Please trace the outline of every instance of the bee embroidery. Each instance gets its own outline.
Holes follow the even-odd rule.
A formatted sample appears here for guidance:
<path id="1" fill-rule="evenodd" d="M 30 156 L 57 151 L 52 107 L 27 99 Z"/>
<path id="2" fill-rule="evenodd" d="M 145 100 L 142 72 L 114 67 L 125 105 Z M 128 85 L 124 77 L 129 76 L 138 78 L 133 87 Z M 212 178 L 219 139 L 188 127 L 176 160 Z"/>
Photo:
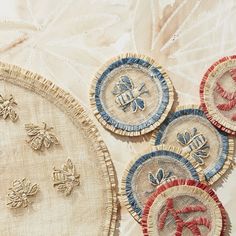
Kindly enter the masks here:
<path id="1" fill-rule="evenodd" d="M 177 141 L 184 147 L 183 150 L 185 152 L 190 153 L 191 156 L 201 165 L 202 165 L 206 162 L 203 160 L 209 156 L 209 150 L 210 148 L 207 140 L 203 134 L 198 133 L 196 128 L 193 128 L 191 132 L 186 131 L 186 132 L 177 134 Z"/>
<path id="2" fill-rule="evenodd" d="M 140 96 L 145 93 L 148 93 L 148 89 L 147 91 L 145 85 L 143 82 L 139 88 L 134 87 L 134 85 L 131 79 L 127 76 L 121 76 L 120 80 L 119 81 L 115 86 L 112 92 L 116 97 L 115 102 L 120 106 L 123 111 L 126 111 L 131 108 L 133 112 L 136 112 L 139 108 L 141 111 L 145 109 L 145 105 L 144 101 Z"/>
<path id="3" fill-rule="evenodd" d="M 53 179 L 54 183 L 53 186 L 57 188 L 58 191 L 64 193 L 66 197 L 67 196 L 70 195 L 74 187 L 80 185 L 80 175 L 76 173 L 75 167 L 70 159 L 68 159 L 61 169 L 53 168 Z"/>
<path id="4" fill-rule="evenodd" d="M 27 141 L 30 145 L 32 149 L 37 150 L 39 150 L 43 148 L 43 147 L 48 148 L 53 144 L 58 145 L 59 143 L 58 139 L 56 137 L 51 131 L 53 128 L 54 127 L 48 127 L 46 123 L 43 122 L 43 127 L 39 127 L 38 125 L 31 124 L 27 124 L 26 123 L 25 128 L 26 129 L 28 136 L 32 137 Z"/>
<path id="5" fill-rule="evenodd" d="M 21 180 L 15 180 L 13 183 L 11 188 L 9 188 L 8 199 L 7 207 L 8 206 L 11 208 L 27 207 L 31 202 L 29 201 L 29 197 L 30 197 L 34 195 L 38 192 L 39 188 L 37 184 L 33 184 L 32 186 L 31 182 L 24 178 Z"/>
<path id="6" fill-rule="evenodd" d="M 12 95 L 11 94 L 9 98 L 3 98 L 2 94 L 1 96 L 0 94 L 0 116 L 4 117 L 3 118 L 3 119 L 7 119 L 8 117 L 14 122 L 18 119 L 18 115 L 17 114 L 14 110 L 13 107 L 17 104 Z"/>

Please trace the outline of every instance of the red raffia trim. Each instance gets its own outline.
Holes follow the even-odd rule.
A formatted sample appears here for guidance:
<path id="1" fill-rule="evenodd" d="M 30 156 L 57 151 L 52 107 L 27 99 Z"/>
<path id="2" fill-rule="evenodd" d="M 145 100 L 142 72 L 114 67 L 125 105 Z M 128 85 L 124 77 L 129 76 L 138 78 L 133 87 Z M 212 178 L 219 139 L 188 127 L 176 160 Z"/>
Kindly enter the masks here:
<path id="1" fill-rule="evenodd" d="M 204 75 L 200 85 L 200 89 L 199 90 L 200 94 L 201 108 L 204 112 L 206 116 L 213 125 L 225 132 L 232 135 L 236 135 L 236 131 L 230 129 L 225 127 L 217 121 L 213 119 L 212 115 L 210 114 L 209 113 L 205 102 L 204 95 L 204 90 L 206 82 L 207 81 L 209 77 L 208 77 L 209 75 L 219 64 L 229 60 L 236 59 L 236 55 L 232 55 L 234 56 L 224 57 L 217 61 L 211 66 L 208 69 Z M 234 76 L 233 74 L 233 78 L 235 78 Z"/>
<path id="2" fill-rule="evenodd" d="M 236 97 L 235 99 L 228 102 L 229 103 L 218 104 L 217 107 L 219 110 L 228 111 L 232 110 L 236 105 Z"/>
<path id="3" fill-rule="evenodd" d="M 143 231 L 144 236 L 149 236 L 147 221 L 149 213 L 151 207 L 158 195 L 159 195 L 166 190 L 172 187 L 183 185 L 192 186 L 194 186 L 203 190 L 208 193 L 218 206 L 221 212 L 222 220 L 222 229 L 221 236 L 224 236 L 226 232 L 227 220 L 227 215 L 225 210 L 214 191 L 208 186 L 205 184 L 196 181 L 191 179 L 176 179 L 159 186 L 156 190 L 148 199 L 145 205 L 143 212 L 142 220 L 141 223 Z M 196 223 L 205 221 L 203 220 L 205 219 L 199 218 L 200 219 L 195 219 Z M 181 236 L 181 234 L 176 234 L 176 236 Z M 207 225 L 206 221 L 203 223 Z M 161 216 L 164 217 L 165 215 Z"/>
<path id="4" fill-rule="evenodd" d="M 228 100 L 231 100 L 236 99 L 236 92 L 228 92 L 221 86 L 219 82 L 217 82 L 216 85 L 215 91 L 217 91 L 220 95 L 222 97 Z"/>
<path id="5" fill-rule="evenodd" d="M 236 121 L 236 114 L 234 114 L 231 119 L 234 121 Z"/>
<path id="6" fill-rule="evenodd" d="M 231 69 L 229 72 L 233 80 L 236 82 L 236 69 L 234 68 L 235 69 Z"/>

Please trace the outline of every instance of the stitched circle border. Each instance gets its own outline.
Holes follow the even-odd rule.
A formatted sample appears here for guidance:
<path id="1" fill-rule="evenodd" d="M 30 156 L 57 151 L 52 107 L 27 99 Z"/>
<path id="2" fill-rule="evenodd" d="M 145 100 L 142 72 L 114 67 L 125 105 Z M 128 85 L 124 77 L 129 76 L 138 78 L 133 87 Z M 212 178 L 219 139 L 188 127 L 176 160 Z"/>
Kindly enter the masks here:
<path id="1" fill-rule="evenodd" d="M 216 129 L 221 140 L 222 150 L 222 151 L 218 158 L 218 161 L 212 169 L 205 173 L 206 180 L 211 184 L 212 184 L 220 178 L 226 171 L 230 166 L 232 164 L 234 148 L 234 142 L 232 138 L 230 137 L 225 133 L 221 131 Z M 158 131 L 153 133 L 152 139 L 151 141 L 152 145 L 158 145 L 162 144 L 162 138 L 167 127 L 174 121 L 180 117 L 190 115 L 199 116 L 203 118 L 207 119 L 203 111 L 199 109 L 200 108 L 196 105 L 191 105 L 193 106 L 180 106 L 177 110 L 177 111 L 169 115 L 164 122 L 160 127 Z"/>
<path id="2" fill-rule="evenodd" d="M 162 194 L 167 190 L 171 188 L 173 191 L 180 191 L 178 190 L 182 187 L 180 186 L 186 186 L 190 188 L 190 191 L 195 192 L 194 189 L 200 189 L 204 191 L 208 194 L 210 198 L 212 198 L 216 205 L 219 209 L 221 214 L 217 215 L 218 219 L 222 219 L 222 221 L 220 224 L 216 219 L 216 227 L 215 231 L 217 232 L 217 235 L 224 236 L 226 232 L 227 228 L 227 215 L 225 209 L 215 193 L 210 187 L 205 184 L 198 182 L 194 180 L 186 179 L 177 179 L 161 185 L 161 186 L 157 187 L 156 191 L 150 196 L 145 205 L 143 212 L 142 220 L 141 222 L 144 236 L 150 236 L 149 231 L 148 218 L 150 210 L 152 206 L 158 197 L 158 196 Z M 179 236 L 182 234 L 178 234 Z"/>
<path id="3" fill-rule="evenodd" d="M 228 57 L 224 57 L 215 62 L 212 66 L 210 66 L 204 75 L 200 85 L 200 91 L 199 89 L 200 95 L 201 105 L 203 110 L 206 115 L 206 116 L 211 122 L 214 125 L 218 128 L 225 132 L 235 136 L 236 134 L 236 125 L 234 125 L 234 126 L 225 120 L 224 120 L 212 109 L 210 109 L 209 104 L 206 98 L 209 96 L 208 89 L 206 89 L 207 85 L 209 81 L 210 80 L 215 79 L 212 76 L 222 64 L 226 63 L 230 63 L 230 61 L 236 61 L 236 55 L 233 55 Z"/>
<path id="4" fill-rule="evenodd" d="M 96 117 L 103 126 L 111 131 L 120 135 L 131 136 L 137 136 L 142 135 L 151 131 L 157 127 L 161 124 L 168 114 L 172 106 L 174 99 L 174 89 L 171 81 L 166 73 L 160 65 L 156 64 L 154 60 L 146 56 L 134 54 L 124 54 L 126 55 L 121 55 L 109 61 L 96 75 L 91 88 L 90 96 L 90 100 L 92 108 Z M 116 69 L 125 65 L 137 65 L 149 70 L 149 75 L 159 83 L 163 92 L 163 96 L 156 112 L 149 119 L 142 123 L 138 125 L 131 125 L 120 122 L 115 118 L 110 116 L 105 110 L 100 95 L 101 95 L 102 87 L 109 74 Z"/>
<path id="5" fill-rule="evenodd" d="M 180 149 L 173 147 L 165 145 L 160 145 L 155 147 L 153 151 L 149 153 L 143 155 L 130 162 L 124 174 L 122 179 L 121 194 L 125 205 L 130 213 L 136 221 L 140 222 L 142 215 L 142 210 L 136 200 L 134 196 L 132 186 L 132 182 L 134 175 L 138 169 L 140 167 L 147 161 L 153 158 L 158 158 L 158 156 L 164 156 L 171 159 L 179 161 L 184 166 L 188 169 L 191 174 L 192 178 L 199 182 L 205 181 L 204 175 L 202 169 L 192 158 L 187 155 L 182 154 Z"/>

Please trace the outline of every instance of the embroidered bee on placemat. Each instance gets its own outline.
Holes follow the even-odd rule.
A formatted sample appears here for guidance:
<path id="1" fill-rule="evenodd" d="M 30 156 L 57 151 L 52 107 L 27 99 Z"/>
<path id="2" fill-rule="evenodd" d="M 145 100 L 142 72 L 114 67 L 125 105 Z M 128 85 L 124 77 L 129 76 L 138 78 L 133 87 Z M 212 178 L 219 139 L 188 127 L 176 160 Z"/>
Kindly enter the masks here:
<path id="1" fill-rule="evenodd" d="M 28 136 L 32 137 L 27 141 L 30 145 L 32 149 L 37 150 L 42 150 L 43 147 L 48 148 L 53 144 L 58 145 L 59 143 L 58 139 L 56 137 L 51 131 L 53 128 L 54 127 L 48 127 L 46 123 L 43 122 L 43 126 L 41 127 L 37 125 L 32 124 L 27 124 L 26 123 L 25 128 L 26 129 Z"/>
<path id="2" fill-rule="evenodd" d="M 54 180 L 53 186 L 57 188 L 58 191 L 64 193 L 66 197 L 67 196 L 70 195 L 74 187 L 80 185 L 80 175 L 76 173 L 75 167 L 71 160 L 69 159 L 68 159 L 65 164 L 63 164 L 61 169 L 53 168 L 53 182 Z"/>
<path id="3" fill-rule="evenodd" d="M 134 87 L 133 81 L 127 76 L 121 76 L 120 80 L 119 81 L 115 86 L 112 92 L 116 97 L 115 101 L 121 107 L 123 111 L 126 111 L 131 108 L 132 111 L 135 112 L 139 110 L 144 110 L 145 108 L 145 103 L 143 99 L 141 98 L 141 94 L 148 93 L 148 89 L 147 91 L 145 85 L 143 82 L 139 88 Z"/>
<path id="4" fill-rule="evenodd" d="M 9 189 L 7 206 L 8 206 L 11 208 L 27 207 L 31 202 L 29 201 L 29 197 L 31 197 L 36 194 L 39 190 L 39 188 L 37 184 L 33 184 L 33 186 L 30 181 L 26 180 L 26 178 L 21 179 L 23 180 L 17 180 L 13 181 L 12 187 L 10 188 Z"/>
<path id="5" fill-rule="evenodd" d="M 199 133 L 198 132 L 196 128 L 194 128 L 189 132 L 190 131 L 186 131 L 183 133 L 178 133 L 177 136 L 177 141 L 184 147 L 183 150 L 185 152 L 190 153 L 191 156 L 201 165 L 205 164 L 204 159 L 207 158 L 209 155 L 209 151 L 210 147 L 206 138 L 203 134 Z"/>
<path id="6" fill-rule="evenodd" d="M 18 116 L 14 109 L 14 106 L 17 105 L 17 104 L 12 95 L 9 96 L 9 98 L 4 98 L 1 94 L 0 97 L 0 116 L 4 117 L 3 118 L 3 119 L 7 119 L 9 117 L 14 123 L 18 118 Z"/>

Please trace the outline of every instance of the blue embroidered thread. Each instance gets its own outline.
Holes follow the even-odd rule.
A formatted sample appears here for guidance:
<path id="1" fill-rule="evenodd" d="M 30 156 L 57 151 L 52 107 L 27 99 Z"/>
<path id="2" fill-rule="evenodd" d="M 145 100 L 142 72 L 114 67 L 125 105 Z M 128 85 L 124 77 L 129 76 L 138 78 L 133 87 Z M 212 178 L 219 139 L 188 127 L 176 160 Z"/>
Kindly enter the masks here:
<path id="1" fill-rule="evenodd" d="M 162 73 L 158 69 L 158 68 L 146 61 L 142 59 L 133 57 L 127 57 L 116 61 L 110 65 L 108 67 L 101 75 L 98 79 L 96 84 L 95 91 L 95 101 L 97 109 L 104 121 L 116 128 L 119 129 L 130 132 L 137 132 L 149 127 L 159 120 L 165 111 L 167 106 L 169 102 L 169 89 L 166 81 Z M 163 95 L 161 99 L 160 104 L 156 111 L 154 115 L 144 122 L 139 125 L 128 125 L 120 122 L 114 118 L 109 115 L 105 110 L 101 101 L 100 95 L 101 95 L 103 85 L 109 74 L 116 69 L 125 65 L 137 65 L 144 68 L 149 70 L 149 73 L 151 77 L 159 82 L 163 93 Z"/>
<path id="2" fill-rule="evenodd" d="M 192 178 L 196 180 L 196 181 L 200 181 L 199 176 L 196 170 L 189 161 L 179 154 L 168 150 L 157 150 L 159 151 L 154 151 L 150 153 L 144 155 L 139 158 L 132 166 L 129 170 L 126 179 L 125 183 L 126 183 L 125 189 L 126 195 L 128 199 L 130 205 L 136 214 L 140 217 L 142 216 L 142 211 L 141 207 L 135 198 L 134 193 L 133 195 L 132 180 L 133 178 L 135 173 L 140 166 L 141 166 L 147 161 L 153 158 L 157 158 L 160 156 L 166 156 L 167 158 L 171 158 L 180 162 L 188 169 L 191 174 Z"/>
<path id="3" fill-rule="evenodd" d="M 186 109 L 180 110 L 168 116 L 165 121 L 161 125 L 155 139 L 155 145 L 163 144 L 162 138 L 167 127 L 175 120 L 183 116 L 198 116 L 206 119 L 207 123 L 208 122 L 207 118 L 202 110 L 198 109 L 188 108 L 190 109 Z M 225 161 L 227 160 L 227 156 L 229 147 L 229 144 L 228 135 L 225 133 L 216 129 L 215 129 L 221 141 L 221 152 L 218 157 L 218 160 L 214 167 L 210 170 L 206 171 L 204 171 L 206 179 L 207 180 L 209 181 L 212 177 L 220 171 L 224 165 Z M 209 121 L 209 125 L 211 125 Z"/>

